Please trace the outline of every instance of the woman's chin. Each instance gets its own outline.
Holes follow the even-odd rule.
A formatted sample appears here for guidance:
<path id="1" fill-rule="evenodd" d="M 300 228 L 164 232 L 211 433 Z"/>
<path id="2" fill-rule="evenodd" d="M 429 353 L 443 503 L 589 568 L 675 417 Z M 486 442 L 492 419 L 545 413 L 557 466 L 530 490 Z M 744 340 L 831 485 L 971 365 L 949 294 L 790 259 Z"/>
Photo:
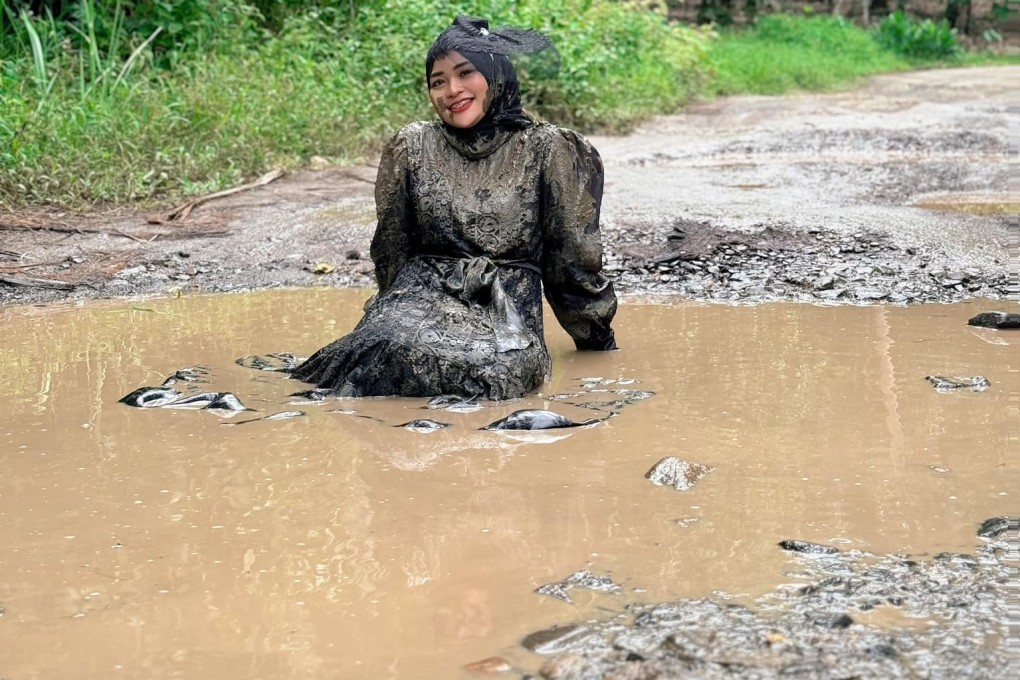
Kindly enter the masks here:
<path id="1" fill-rule="evenodd" d="M 468 112 L 444 115 L 445 122 L 452 127 L 460 129 L 468 129 L 474 127 L 481 120 L 482 116 Z"/>

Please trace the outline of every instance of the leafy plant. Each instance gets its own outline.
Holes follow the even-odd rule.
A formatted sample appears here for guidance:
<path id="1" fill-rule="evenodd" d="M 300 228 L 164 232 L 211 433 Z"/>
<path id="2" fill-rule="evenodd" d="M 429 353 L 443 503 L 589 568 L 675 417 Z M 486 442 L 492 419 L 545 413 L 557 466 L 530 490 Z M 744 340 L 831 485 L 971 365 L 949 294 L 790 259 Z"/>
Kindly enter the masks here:
<path id="1" fill-rule="evenodd" d="M 747 29 L 726 31 L 710 48 L 709 57 L 717 76 L 708 86 L 710 91 L 717 94 L 779 94 L 793 89 L 824 90 L 842 86 L 863 75 L 906 67 L 906 62 L 882 48 L 863 29 L 839 17 L 807 15 L 797 16 L 775 14 L 761 18 Z"/>
<path id="2" fill-rule="evenodd" d="M 896 11 L 884 19 L 876 29 L 875 36 L 879 43 L 891 50 L 906 57 L 917 59 L 952 59 L 958 57 L 962 52 L 955 29 L 945 20 L 934 22 L 929 19 L 917 20 L 901 11 Z"/>
<path id="3" fill-rule="evenodd" d="M 347 162 L 376 150 L 394 129 L 411 120 L 432 117 L 424 86 L 424 55 L 431 41 L 459 13 L 487 16 L 493 23 L 532 27 L 549 33 L 559 55 L 543 54 L 519 64 L 528 109 L 556 123 L 585 130 L 624 130 L 646 116 L 675 109 L 698 91 L 707 76 L 706 55 L 710 34 L 669 23 L 658 6 L 627 0 L 466 0 L 453 9 L 443 0 L 259 0 L 250 5 L 242 0 L 72 0 L 62 15 L 20 19 L 9 0 L 0 0 L 0 15 L 5 17 L 0 40 L 0 206 L 49 203 L 72 207 L 99 201 L 137 200 L 214 189 L 273 168 L 300 165 L 314 155 Z M 208 17 L 195 8 L 223 9 L 223 16 Z M 273 31 L 261 12 L 275 10 Z"/>

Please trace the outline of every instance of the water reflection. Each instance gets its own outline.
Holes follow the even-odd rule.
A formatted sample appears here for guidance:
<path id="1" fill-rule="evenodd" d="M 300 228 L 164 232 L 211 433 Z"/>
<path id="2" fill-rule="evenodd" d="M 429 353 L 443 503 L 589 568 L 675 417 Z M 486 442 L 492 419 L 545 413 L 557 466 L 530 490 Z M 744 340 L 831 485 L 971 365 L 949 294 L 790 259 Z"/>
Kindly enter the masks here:
<path id="1" fill-rule="evenodd" d="M 774 542 L 793 537 L 885 551 L 968 550 L 977 521 L 1015 511 L 1018 376 L 1009 336 L 965 327 L 976 306 L 885 308 L 754 307 L 623 305 L 619 319 L 620 353 L 579 355 L 549 320 L 554 373 L 542 396 L 465 414 L 421 410 L 424 400 L 389 399 L 302 406 L 309 417 L 225 427 L 214 413 L 131 409 L 116 400 L 141 385 L 158 384 L 175 369 L 204 364 L 214 373 L 209 389 L 234 392 L 261 415 L 283 410 L 300 383 L 234 365 L 236 356 L 316 349 L 355 324 L 365 293 L 337 291 L 296 291 L 145 302 L 151 313 L 108 305 L 68 311 L 0 310 L 0 386 L 5 411 L 0 419 L 0 524 L 3 534 L 0 634 L 19 643 L 0 647 L 0 670 L 18 678 L 144 676 L 412 678 L 455 677 L 461 664 L 490 655 L 541 626 L 620 607 L 629 599 L 703 595 L 717 589 L 753 594 L 773 588 L 790 564 Z M 477 429 L 520 408 L 551 408 L 579 421 L 593 413 L 552 399 L 592 376 L 641 381 L 629 387 L 657 393 L 594 427 L 525 440 Z M 689 493 L 652 486 L 642 474 L 668 454 L 717 467 Z M 583 568 L 613 576 L 623 594 L 577 592 L 573 606 L 531 592 Z M 937 394 L 922 378 L 930 373 L 989 376 L 994 387 L 986 393 Z M 392 426 L 420 417 L 436 417 L 454 427 L 423 435 Z"/>

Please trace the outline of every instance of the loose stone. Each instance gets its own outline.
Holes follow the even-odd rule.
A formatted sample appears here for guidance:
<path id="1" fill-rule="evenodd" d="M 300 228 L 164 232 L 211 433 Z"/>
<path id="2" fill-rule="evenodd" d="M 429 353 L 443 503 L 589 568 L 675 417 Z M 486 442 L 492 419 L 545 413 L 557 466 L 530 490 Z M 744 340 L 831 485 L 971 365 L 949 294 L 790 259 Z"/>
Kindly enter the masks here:
<path id="1" fill-rule="evenodd" d="M 963 389 L 978 392 L 986 391 L 991 385 L 990 381 L 984 376 L 962 377 L 956 377 L 937 375 L 931 375 L 924 378 L 939 392 L 948 392 Z"/>
<path id="2" fill-rule="evenodd" d="M 545 655 L 555 654 L 578 642 L 589 634 L 588 628 L 580 625 L 566 625 L 568 626 L 555 627 L 535 632 L 525 637 L 521 643 L 525 648 L 538 654 Z"/>
<path id="3" fill-rule="evenodd" d="M 264 355 L 247 356 L 235 360 L 235 363 L 241 366 L 258 370 L 274 372 L 292 372 L 303 360 L 303 358 L 284 352 L 266 354 Z"/>
<path id="4" fill-rule="evenodd" d="M 813 554 L 817 555 L 822 554 L 835 554 L 839 552 L 836 548 L 826 545 L 803 541 L 795 540 L 783 540 L 777 544 L 784 550 L 806 554 Z"/>
<path id="5" fill-rule="evenodd" d="M 578 423 L 573 421 L 566 417 L 547 410 L 535 409 L 517 411 L 504 418 L 490 424 L 481 429 L 493 431 L 528 431 L 552 429 L 572 428 L 592 424 L 600 421 L 591 419 Z"/>
<path id="6" fill-rule="evenodd" d="M 1020 531 L 1020 517 L 1007 517 L 1003 516 L 988 519 L 983 522 L 978 530 L 977 535 L 983 538 L 997 538 L 1008 530 L 1016 531 Z"/>
<path id="7" fill-rule="evenodd" d="M 208 382 L 207 377 L 209 370 L 203 367 L 195 367 L 191 368 L 185 368 L 177 370 L 174 374 L 166 378 L 162 384 L 165 387 L 173 385 L 180 381 L 185 382 Z"/>
<path id="8" fill-rule="evenodd" d="M 479 661 L 467 664 L 463 667 L 468 671 L 481 674 L 492 674 L 508 672 L 513 669 L 512 665 L 504 658 L 498 656 L 494 656 Z"/>
<path id="9" fill-rule="evenodd" d="M 397 426 L 414 432 L 423 433 L 431 433 L 451 426 L 449 423 L 444 423 L 428 419 L 416 419 Z"/>
<path id="10" fill-rule="evenodd" d="M 307 413 L 303 411 L 286 411 L 282 412 L 278 412 L 261 418 L 254 418 L 242 421 L 220 423 L 223 425 L 227 425 L 231 426 L 247 424 L 251 422 L 284 420 L 299 417 L 307 416 Z"/>
<path id="11" fill-rule="evenodd" d="M 620 588 L 607 576 L 595 576 L 590 571 L 582 570 L 575 573 L 563 580 L 541 586 L 535 590 L 536 593 L 554 597 L 570 603 L 572 601 L 567 591 L 574 587 L 578 587 L 601 592 L 619 592 Z"/>
<path id="12" fill-rule="evenodd" d="M 693 462 L 685 461 L 675 457 L 666 457 L 657 462 L 644 476 L 654 484 L 661 486 L 671 486 L 679 491 L 687 491 L 704 476 L 716 468 Z"/>
<path id="13" fill-rule="evenodd" d="M 1000 329 L 1011 329 L 1020 328 L 1020 313 L 1009 313 L 995 311 L 980 313 L 968 320 L 968 325 L 982 327 Z"/>

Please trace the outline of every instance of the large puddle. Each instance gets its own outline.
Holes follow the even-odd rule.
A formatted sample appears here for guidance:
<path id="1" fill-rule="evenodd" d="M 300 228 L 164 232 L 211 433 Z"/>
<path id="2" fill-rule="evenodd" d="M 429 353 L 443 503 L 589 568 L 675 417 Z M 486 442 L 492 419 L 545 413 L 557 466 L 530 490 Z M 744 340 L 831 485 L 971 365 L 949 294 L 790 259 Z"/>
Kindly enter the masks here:
<path id="1" fill-rule="evenodd" d="M 593 412 L 536 397 L 467 414 L 420 410 L 425 399 L 388 399 L 289 407 L 287 395 L 303 386 L 278 374 L 242 369 L 234 358 L 277 351 L 310 352 L 354 326 L 367 291 L 305 290 L 67 308 L 0 309 L 0 575 L 0 676 L 12 678 L 470 678 L 462 665 L 498 653 L 528 669 L 541 663 L 517 646 L 523 636 L 542 627 L 619 611 L 625 603 L 707 595 L 716 590 L 753 597 L 782 584 L 792 561 L 775 543 L 793 538 L 882 552 L 973 551 L 977 522 L 1018 510 L 1018 336 L 966 326 L 967 317 L 1003 303 L 908 307 L 731 306 L 624 304 L 617 319 L 620 353 L 578 353 L 550 319 L 547 330 L 555 371 L 544 395 L 578 391 L 580 378 L 601 376 L 656 395 L 593 427 L 523 440 L 476 429 L 516 409 L 547 406 L 579 420 Z M 234 392 L 260 415 L 299 408 L 309 417 L 228 427 L 211 412 L 128 408 L 116 400 L 141 385 L 156 385 L 177 369 L 200 365 L 211 369 L 211 389 Z M 652 485 L 643 474 L 665 455 L 716 467 L 687 493 Z M 532 591 L 581 569 L 613 578 L 620 594 L 572 589 L 573 605 Z M 987 392 L 938 393 L 923 378 L 930 374 L 989 377 Z M 424 416 L 455 425 L 428 435 L 391 426 Z"/>

